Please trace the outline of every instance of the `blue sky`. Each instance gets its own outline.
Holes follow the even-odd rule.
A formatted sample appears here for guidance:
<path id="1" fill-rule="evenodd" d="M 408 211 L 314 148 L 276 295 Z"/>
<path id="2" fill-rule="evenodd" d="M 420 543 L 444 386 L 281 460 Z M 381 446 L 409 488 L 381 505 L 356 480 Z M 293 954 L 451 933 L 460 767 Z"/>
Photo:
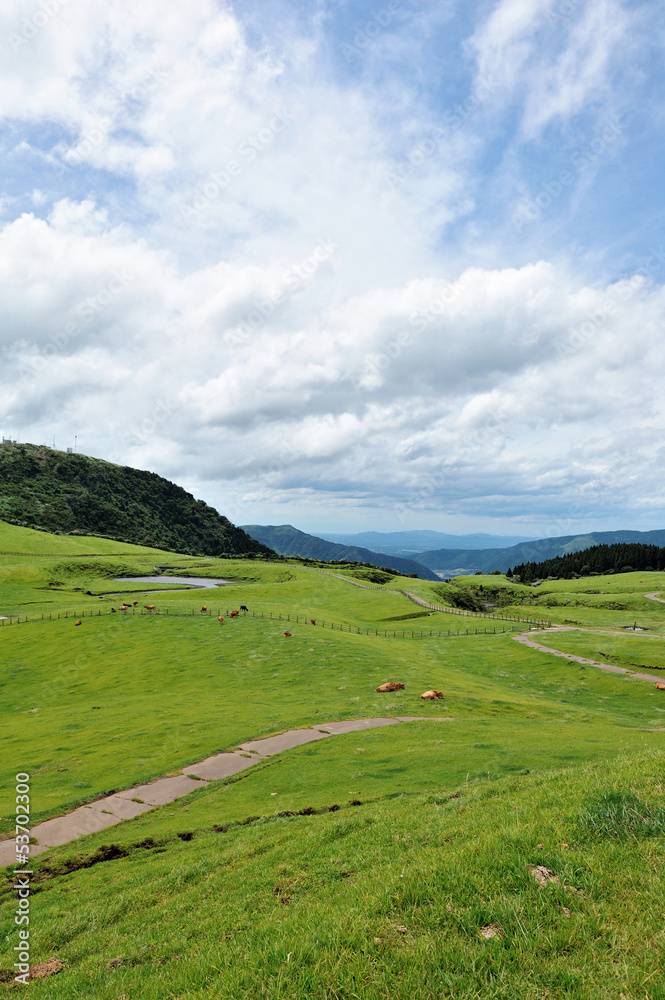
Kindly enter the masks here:
<path id="1" fill-rule="evenodd" d="M 2 379 L 0 423 L 3 435 L 65 447 L 77 433 L 82 451 L 173 477 L 239 523 L 291 523 L 311 531 L 420 528 L 535 534 L 664 525 L 663 427 L 665 256 L 663 185 L 663 24 L 657 4 L 598 0 L 500 0 L 482 3 L 201 2 L 182 9 L 125 0 L 45 0 L 34 8 L 9 0 L 0 15 L 0 155 L 0 267 Z"/>

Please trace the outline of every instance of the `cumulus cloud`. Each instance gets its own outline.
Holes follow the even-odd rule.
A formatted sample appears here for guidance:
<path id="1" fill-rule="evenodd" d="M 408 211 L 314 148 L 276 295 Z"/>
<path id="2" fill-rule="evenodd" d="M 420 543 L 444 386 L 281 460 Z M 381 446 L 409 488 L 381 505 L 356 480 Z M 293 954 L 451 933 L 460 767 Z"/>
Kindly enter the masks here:
<path id="1" fill-rule="evenodd" d="M 205 2 L 190 12 L 112 0 L 101 8 L 83 1 L 75 8 L 52 0 L 58 8 L 33 36 L 22 5 L 7 5 L 0 30 L 12 55 L 5 64 L 0 111 L 41 159 L 40 180 L 30 179 L 28 211 L 6 197 L 0 241 L 3 431 L 41 442 L 78 436 L 84 451 L 175 477 L 240 522 L 276 519 L 362 526 L 379 509 L 382 526 L 461 524 L 464 518 L 546 519 L 554 509 L 574 518 L 609 518 L 618 510 L 653 519 L 662 482 L 663 315 L 662 256 L 618 279 L 576 267 L 562 253 L 518 262 L 508 246 L 495 253 L 485 243 L 454 257 L 445 237 L 473 209 L 478 156 L 495 131 L 480 128 L 492 111 L 482 102 L 395 184 L 395 148 L 432 128 L 430 105 L 417 123 L 411 101 L 396 132 L 378 91 L 332 73 L 322 60 L 324 29 L 280 40 L 280 48 L 251 45 L 235 10 Z M 547 54 L 541 79 L 522 100 L 521 139 L 588 107 L 606 85 L 617 34 L 599 29 L 608 0 L 598 0 L 564 26 L 565 46 Z M 557 3 L 499 1 L 461 49 L 476 59 L 476 71 L 512 94 L 543 58 L 541 35 Z M 618 6 L 615 25 L 628 24 Z"/>

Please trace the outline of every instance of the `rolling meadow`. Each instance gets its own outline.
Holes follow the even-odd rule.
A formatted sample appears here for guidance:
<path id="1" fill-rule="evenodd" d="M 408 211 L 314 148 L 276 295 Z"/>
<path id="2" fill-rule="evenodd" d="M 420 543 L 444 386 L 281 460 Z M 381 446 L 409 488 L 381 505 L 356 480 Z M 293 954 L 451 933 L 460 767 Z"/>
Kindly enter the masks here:
<path id="1" fill-rule="evenodd" d="M 110 793 L 177 772 L 184 766 L 262 736 L 338 720 L 421 716 L 420 720 L 332 737 L 264 759 L 241 775 L 207 783 L 179 800 L 34 857 L 33 944 L 38 961 L 57 956 L 63 971 L 30 986 L 31 992 L 48 998 L 284 997 L 589 997 L 665 997 L 657 959 L 664 933 L 655 901 L 663 895 L 665 693 L 630 675 L 636 669 L 664 679 L 665 606 L 644 595 L 665 592 L 665 573 L 632 573 L 521 586 L 496 575 L 458 578 L 449 585 L 388 575 L 381 586 L 359 568 L 275 560 L 190 557 L 93 537 L 52 535 L 0 523 L 0 628 L 2 712 L 1 836 L 12 834 L 15 773 L 31 773 L 32 825 Z M 7 869 L 0 904 L 3 989 L 23 988 L 11 983 L 14 899 Z M 117 578 L 162 573 L 227 581 L 212 590 L 121 581 Z M 618 675 L 549 655 L 516 642 L 513 636 L 530 631 L 534 642 L 628 670 Z M 378 695 L 378 684 L 401 681 L 405 690 Z M 444 695 L 424 702 L 419 694 L 432 687 Z M 540 634 L 538 622 L 566 627 Z M 401 591 L 439 608 L 423 607 Z"/>

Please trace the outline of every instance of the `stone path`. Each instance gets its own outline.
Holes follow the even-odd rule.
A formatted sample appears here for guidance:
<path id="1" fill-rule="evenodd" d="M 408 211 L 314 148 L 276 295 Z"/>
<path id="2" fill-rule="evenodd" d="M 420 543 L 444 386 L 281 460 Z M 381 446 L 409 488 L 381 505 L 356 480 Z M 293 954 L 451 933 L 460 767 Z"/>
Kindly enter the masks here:
<path id="1" fill-rule="evenodd" d="M 186 767 L 177 775 L 163 778 L 110 795 L 80 807 L 67 814 L 36 825 L 29 833 L 38 841 L 30 846 L 30 856 L 34 857 L 53 847 L 61 845 L 135 817 L 158 806 L 168 804 L 213 781 L 227 778 L 283 751 L 332 736 L 413 721 L 452 721 L 451 717 L 435 716 L 404 716 L 338 721 L 317 724 L 310 728 L 300 728 L 242 744 L 237 751 L 223 752 Z M 14 837 L 0 842 L 0 867 L 14 865 L 16 855 Z"/>
<path id="2" fill-rule="evenodd" d="M 655 676 L 634 672 L 632 670 L 593 660 L 545 646 L 530 639 L 524 634 L 513 635 L 514 640 L 522 644 L 546 653 L 579 663 L 596 667 L 612 673 L 629 675 L 633 678 L 646 680 L 655 683 L 657 679 Z M 547 629 L 542 631 L 560 632 L 573 630 L 567 627 Z"/>

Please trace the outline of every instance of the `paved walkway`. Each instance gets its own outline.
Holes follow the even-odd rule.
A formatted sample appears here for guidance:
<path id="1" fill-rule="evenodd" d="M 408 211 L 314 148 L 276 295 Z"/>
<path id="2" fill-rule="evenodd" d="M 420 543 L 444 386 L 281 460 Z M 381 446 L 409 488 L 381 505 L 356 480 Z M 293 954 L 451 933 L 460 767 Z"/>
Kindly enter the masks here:
<path id="1" fill-rule="evenodd" d="M 82 836 L 97 832 L 182 797 L 214 780 L 227 778 L 285 750 L 336 735 L 413 721 L 452 721 L 451 717 L 435 716 L 404 716 L 338 721 L 317 724 L 310 728 L 301 728 L 242 744 L 237 751 L 220 753 L 186 767 L 177 775 L 163 778 L 110 795 L 80 807 L 67 814 L 36 825 L 29 833 L 38 841 L 30 846 L 30 856 L 34 857 L 52 847 L 68 843 Z M 15 842 L 13 838 L 0 842 L 0 867 L 16 864 Z"/>
<path id="2" fill-rule="evenodd" d="M 579 663 L 596 667 L 612 673 L 629 675 L 633 678 L 646 680 L 655 683 L 657 679 L 655 676 L 635 672 L 629 669 L 620 667 L 586 658 L 545 646 L 530 639 L 524 634 L 513 635 L 514 640 L 522 644 L 546 653 Z M 574 629 L 564 626 L 565 627 L 542 630 L 541 635 L 545 632 L 580 631 L 591 631 L 582 629 Z M 621 633 L 608 633 L 612 635 Z"/>

